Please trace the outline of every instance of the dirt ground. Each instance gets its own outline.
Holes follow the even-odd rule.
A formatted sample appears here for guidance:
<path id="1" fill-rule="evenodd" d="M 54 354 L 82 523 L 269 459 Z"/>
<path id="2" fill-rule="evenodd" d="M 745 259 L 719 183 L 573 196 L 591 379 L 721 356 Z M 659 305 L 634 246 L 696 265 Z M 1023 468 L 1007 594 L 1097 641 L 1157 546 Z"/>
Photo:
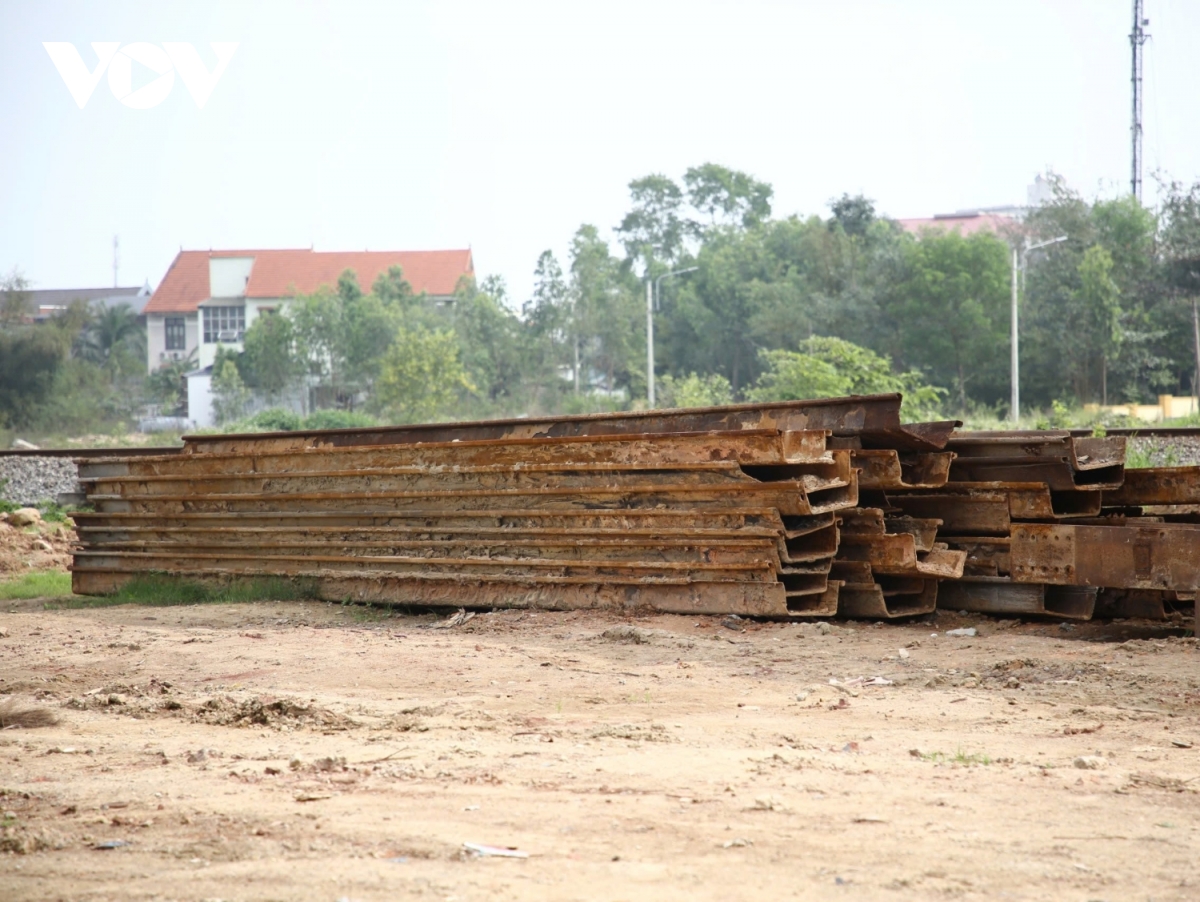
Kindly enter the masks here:
<path id="1" fill-rule="evenodd" d="M 41 522 L 29 527 L 19 528 L 0 520 L 0 580 L 12 579 L 31 571 L 55 570 L 66 571 L 72 559 L 71 548 L 75 540 L 75 532 L 69 524 Z"/>
<path id="2" fill-rule="evenodd" d="M 5 900 L 671 899 L 925 899 L 1188 900 L 1200 899 L 1200 653 L 1182 629 L 1146 624 L 1018 624 L 954 615 L 907 625 L 800 625 L 664 616 L 622 622 L 596 613 L 496 612 L 447 628 L 437 617 L 313 603 L 43 610 L 39 601 L 0 607 L 0 695 L 47 707 L 61 718 L 57 726 L 0 730 L 0 896 Z M 528 858 L 480 857 L 465 842 L 517 848 Z M 962 625 L 979 627 L 977 638 L 944 635 Z"/>

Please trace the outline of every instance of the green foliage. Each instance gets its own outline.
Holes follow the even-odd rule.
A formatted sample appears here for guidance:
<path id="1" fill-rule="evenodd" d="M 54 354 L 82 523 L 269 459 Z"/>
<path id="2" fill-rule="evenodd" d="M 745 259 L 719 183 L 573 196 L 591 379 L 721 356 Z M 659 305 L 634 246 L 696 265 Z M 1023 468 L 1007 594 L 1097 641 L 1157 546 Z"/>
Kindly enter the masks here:
<path id="1" fill-rule="evenodd" d="M 0 600 L 10 600 L 70 596 L 72 593 L 71 574 L 57 571 L 36 571 L 23 573 L 15 579 L 0 581 Z"/>
<path id="2" fill-rule="evenodd" d="M 365 428 L 379 425 L 378 420 L 363 412 L 332 409 L 314 411 L 305 418 L 301 428 L 305 431 L 315 430 L 334 429 Z"/>
<path id="3" fill-rule="evenodd" d="M 246 418 L 241 419 L 225 424 L 224 432 L 232 433 L 279 432 L 299 431 L 302 427 L 302 418 L 297 414 L 291 411 L 279 408 L 269 408 Z"/>
<path id="4" fill-rule="evenodd" d="M 771 212 L 772 187 L 744 173 L 713 163 L 706 164 L 688 169 L 683 178 L 690 204 L 698 211 L 709 218 L 709 226 L 725 225 L 752 228 L 768 219 Z"/>
<path id="5" fill-rule="evenodd" d="M 222 356 L 219 351 L 217 359 L 213 366 L 213 374 L 211 386 L 213 411 L 218 424 L 223 424 L 239 419 L 243 414 L 250 399 L 250 393 L 243 381 L 234 357 Z"/>
<path id="6" fill-rule="evenodd" d="M 277 314 L 267 314 L 258 316 L 246 332 L 243 345 L 243 365 L 247 371 L 246 381 L 249 385 L 262 390 L 271 398 L 276 398 L 295 383 L 303 373 L 303 365 L 295 350 L 296 338 L 294 325 L 290 317 Z"/>
<path id="7" fill-rule="evenodd" d="M 420 327 L 398 331 L 384 356 L 379 379 L 376 385 L 375 402 L 381 414 L 398 423 L 423 422 L 452 415 L 456 402 L 466 393 L 476 391 L 461 361 L 456 335 L 448 330 L 430 331 Z"/>
<path id="8" fill-rule="evenodd" d="M 993 397 L 998 386 L 1006 384 L 1006 370 L 1010 275 L 1007 246 L 999 237 L 984 231 L 965 238 L 955 232 L 934 232 L 900 244 L 900 277 L 883 298 L 883 311 L 896 326 L 891 345 L 893 358 L 931 373 L 936 380 L 954 385 L 959 410 L 967 408 L 970 387 L 977 385 Z"/>
<path id="9" fill-rule="evenodd" d="M 145 390 L 148 401 L 159 406 L 163 411 L 174 411 L 186 397 L 186 374 L 196 369 L 196 348 L 185 359 L 169 361 L 148 375 L 145 381 Z"/>
<path id="10" fill-rule="evenodd" d="M 668 374 L 661 379 L 660 393 L 662 406 L 668 408 L 710 407 L 732 403 L 732 388 L 728 380 L 718 373 L 702 376 L 694 372 L 678 379 Z"/>
<path id="11" fill-rule="evenodd" d="M 814 337 L 800 343 L 800 352 L 780 350 L 763 352 L 767 369 L 748 395 L 751 401 L 761 402 L 900 392 L 904 393 L 904 413 L 915 420 L 935 416 L 946 390 L 928 384 L 920 372 L 914 370 L 896 374 L 887 360 L 874 352 L 838 338 Z"/>
<path id="12" fill-rule="evenodd" d="M 0 327 L 8 328 L 22 323 L 32 312 L 31 306 L 30 281 L 24 277 L 19 268 L 15 267 L 0 280 Z"/>
<path id="13" fill-rule="evenodd" d="M 63 336 L 55 330 L 28 326 L 19 326 L 0 331 L 0 424 L 20 428 L 33 423 L 53 391 L 57 377 L 65 362 L 67 349 Z"/>

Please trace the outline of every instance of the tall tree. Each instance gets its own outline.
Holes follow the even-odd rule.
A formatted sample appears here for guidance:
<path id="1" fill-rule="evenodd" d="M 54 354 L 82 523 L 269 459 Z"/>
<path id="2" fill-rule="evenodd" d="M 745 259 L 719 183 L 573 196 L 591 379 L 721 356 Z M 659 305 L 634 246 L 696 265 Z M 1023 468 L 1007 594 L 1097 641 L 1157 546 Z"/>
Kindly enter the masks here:
<path id="1" fill-rule="evenodd" d="M 633 206 L 616 229 L 625 249 L 629 263 L 640 263 L 643 269 L 650 267 L 655 260 L 668 264 L 677 259 L 683 249 L 687 226 L 683 216 L 683 193 L 675 182 L 662 174 L 654 174 L 630 181 L 629 186 Z"/>
<path id="2" fill-rule="evenodd" d="M 708 219 L 707 228 L 714 228 L 720 225 L 753 228 L 770 218 L 773 189 L 769 184 L 757 180 L 745 173 L 713 163 L 707 163 L 700 166 L 689 168 L 684 176 L 688 199 L 692 207 Z"/>
<path id="3" fill-rule="evenodd" d="M 1162 209 L 1162 225 L 1161 242 L 1166 280 L 1169 292 L 1176 297 L 1181 298 L 1190 306 L 1193 360 L 1191 386 L 1193 394 L 1200 394 L 1200 181 L 1188 187 L 1173 182 L 1168 185 Z"/>
<path id="4" fill-rule="evenodd" d="M 11 326 L 23 322 L 31 313 L 30 304 L 32 296 L 29 291 L 31 284 L 15 266 L 7 275 L 0 279 L 0 326 Z"/>
<path id="5" fill-rule="evenodd" d="M 996 378 L 1004 360 L 1009 290 L 1008 246 L 992 233 L 978 232 L 966 238 L 955 232 L 930 232 L 904 244 L 904 269 L 902 278 L 892 289 L 884 305 L 890 322 L 895 324 L 893 355 L 904 365 L 928 371 L 935 382 L 954 385 L 958 410 L 967 410 L 970 385 Z"/>
<path id="6" fill-rule="evenodd" d="M 619 387 L 633 388 L 635 382 L 644 385 L 638 364 L 640 356 L 645 350 L 644 337 L 639 335 L 641 308 L 635 293 L 623 279 L 619 261 L 612 256 L 607 243 L 601 240 L 597 227 L 585 224 L 577 230 L 570 247 L 570 291 L 573 316 L 572 330 L 580 339 L 580 371 L 587 375 L 588 386 L 598 377 L 604 389 L 611 394 Z"/>

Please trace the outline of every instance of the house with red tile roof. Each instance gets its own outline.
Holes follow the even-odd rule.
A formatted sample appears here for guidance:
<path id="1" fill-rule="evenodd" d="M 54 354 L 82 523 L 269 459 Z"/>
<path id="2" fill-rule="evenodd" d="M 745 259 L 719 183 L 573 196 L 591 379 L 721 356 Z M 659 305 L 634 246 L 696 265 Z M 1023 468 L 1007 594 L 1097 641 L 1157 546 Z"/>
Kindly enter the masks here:
<path id="1" fill-rule="evenodd" d="M 146 306 L 148 370 L 153 371 L 170 361 L 187 359 L 194 351 L 199 369 L 212 365 L 218 344 L 240 350 L 244 334 L 258 316 L 283 309 L 294 296 L 314 293 L 322 286 L 335 287 L 339 277 L 345 270 L 353 270 L 365 292 L 391 267 L 399 266 L 414 292 L 442 300 L 452 296 L 462 278 L 474 276 L 471 250 L 467 249 L 425 251 L 317 252 L 311 249 L 268 249 L 260 250 L 181 250 Z"/>
<path id="2" fill-rule="evenodd" d="M 1019 220 L 1012 215 L 982 211 L 968 211 L 950 214 L 941 214 L 928 218 L 911 218 L 898 220 L 900 227 L 905 231 L 918 235 L 926 231 L 953 231 L 965 237 L 980 231 L 990 231 L 1001 235 L 1019 225 Z"/>

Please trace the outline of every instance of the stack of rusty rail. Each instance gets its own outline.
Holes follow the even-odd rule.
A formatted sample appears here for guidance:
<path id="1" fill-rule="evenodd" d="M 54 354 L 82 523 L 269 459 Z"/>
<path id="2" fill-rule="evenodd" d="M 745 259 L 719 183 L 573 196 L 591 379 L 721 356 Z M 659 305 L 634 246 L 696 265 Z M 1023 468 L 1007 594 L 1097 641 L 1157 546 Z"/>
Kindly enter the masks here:
<path id="1" fill-rule="evenodd" d="M 1063 619 L 1091 619 L 1099 598 L 1116 598 L 1133 591 L 1136 599 L 1158 601 L 1191 598 L 1200 575 L 1200 530 L 1185 511 L 1155 514 L 1153 503 L 1185 505 L 1199 500 L 1195 491 L 1200 468 L 1183 468 L 1172 483 L 1162 471 L 1125 471 L 1125 437 L 1076 437 L 1065 431 L 964 432 L 951 437 L 946 449 L 953 454 L 947 485 L 933 492 L 915 488 L 885 493 L 885 505 L 907 516 L 940 519 L 942 542 L 966 556 L 962 577 L 942 583 L 938 604 L 945 608 L 1001 614 L 1047 614 Z"/>
<path id="2" fill-rule="evenodd" d="M 187 437 L 183 454 L 80 462 L 81 478 L 95 512 L 78 516 L 80 543 L 73 566 L 75 592 L 106 593 L 147 571 L 189 579 L 279 575 L 313 580 L 324 598 L 481 606 L 596 607 L 779 616 L 833 616 L 841 581 L 829 579 L 839 539 L 837 513 L 856 506 L 858 486 L 849 449 L 826 447 L 829 437 L 921 443 L 922 437 L 900 424 L 898 394 L 763 405 L 298 433 Z"/>
<path id="3" fill-rule="evenodd" d="M 1074 438 L 1067 432 L 955 433 L 956 421 L 902 425 L 898 394 L 773 404 L 310 432 L 187 437 L 183 453 L 80 461 L 81 478 L 95 512 L 80 515 L 73 587 L 81 594 L 107 593 L 145 572 L 190 579 L 277 576 L 310 580 L 323 598 L 472 606 L 635 609 L 789 617 L 907 617 L 943 608 L 1090 618 L 1101 586 L 1119 592 L 1151 592 L 1150 600 L 1188 598 L 1200 567 L 1200 468 L 1125 480 L 1123 438 Z"/>

